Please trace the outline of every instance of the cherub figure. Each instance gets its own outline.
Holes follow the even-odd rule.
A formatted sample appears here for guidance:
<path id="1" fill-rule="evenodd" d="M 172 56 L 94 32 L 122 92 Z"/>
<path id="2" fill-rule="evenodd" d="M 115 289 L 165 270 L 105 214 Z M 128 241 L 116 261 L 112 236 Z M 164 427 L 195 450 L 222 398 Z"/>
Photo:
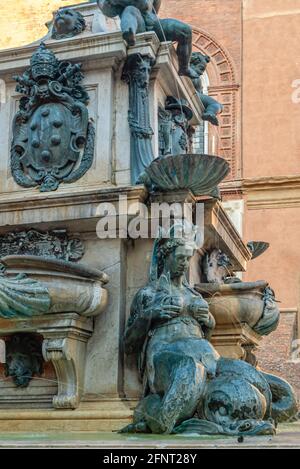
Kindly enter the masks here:
<path id="1" fill-rule="evenodd" d="M 191 59 L 191 66 L 193 70 L 197 77 L 192 79 L 194 86 L 199 97 L 203 104 L 205 109 L 202 115 L 202 119 L 209 122 L 213 125 L 218 126 L 219 124 L 217 116 L 219 114 L 223 111 L 223 105 L 210 96 L 203 94 L 203 86 L 201 81 L 201 77 L 205 72 L 208 65 L 210 61 L 210 57 L 199 52 L 193 52 Z"/>
<path id="2" fill-rule="evenodd" d="M 121 20 L 121 29 L 125 40 L 129 46 L 135 45 L 136 34 L 148 31 L 154 31 L 162 42 L 167 41 L 178 42 L 177 53 L 179 64 L 179 74 L 194 79 L 198 77 L 196 73 L 190 66 L 190 62 L 192 51 L 192 28 L 187 24 L 175 19 L 159 19 L 157 15 L 161 5 L 161 0 L 98 0 L 99 7 L 104 14 L 109 17 L 119 16 Z"/>

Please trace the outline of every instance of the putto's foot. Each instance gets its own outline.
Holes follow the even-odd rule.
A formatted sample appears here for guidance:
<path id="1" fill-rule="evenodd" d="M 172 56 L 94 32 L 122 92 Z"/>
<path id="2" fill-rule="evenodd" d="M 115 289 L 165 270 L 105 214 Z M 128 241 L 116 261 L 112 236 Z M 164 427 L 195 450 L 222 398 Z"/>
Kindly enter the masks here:
<path id="1" fill-rule="evenodd" d="M 215 114 L 211 113 L 208 113 L 206 112 L 202 114 L 202 119 L 205 121 L 209 121 L 212 125 L 219 126 L 219 122 L 218 119 Z"/>
<path id="2" fill-rule="evenodd" d="M 179 76 L 186 76 L 192 79 L 196 79 L 200 77 L 199 76 L 191 67 L 187 68 L 180 68 L 178 72 Z"/>
<path id="3" fill-rule="evenodd" d="M 134 33 L 131 28 L 127 31 L 124 31 L 123 34 L 123 38 L 129 46 L 134 46 L 136 42 L 136 38 Z"/>

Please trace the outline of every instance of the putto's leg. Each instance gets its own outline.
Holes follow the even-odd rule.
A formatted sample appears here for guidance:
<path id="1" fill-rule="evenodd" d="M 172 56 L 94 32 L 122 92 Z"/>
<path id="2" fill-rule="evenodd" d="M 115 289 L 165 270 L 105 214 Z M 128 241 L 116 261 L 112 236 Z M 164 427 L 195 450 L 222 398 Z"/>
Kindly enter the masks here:
<path id="1" fill-rule="evenodd" d="M 197 73 L 190 67 L 190 62 L 192 51 L 192 31 L 191 27 L 187 24 L 175 19 L 161 19 L 158 24 L 155 25 L 155 30 L 160 40 L 165 41 L 178 42 L 177 53 L 179 65 L 179 75 L 187 76 L 193 79 L 198 77 Z"/>
<path id="2" fill-rule="evenodd" d="M 136 39 L 136 34 L 145 31 L 145 25 L 144 20 L 140 12 L 136 7 L 132 6 L 126 7 L 121 15 L 121 29 L 123 33 L 123 37 L 129 46 L 134 46 Z"/>
<path id="3" fill-rule="evenodd" d="M 212 97 L 205 95 L 201 95 L 201 100 L 205 108 L 205 110 L 203 114 L 202 115 L 203 120 L 209 121 L 210 122 L 214 125 L 218 126 L 219 124 L 218 120 L 217 115 L 221 113 L 223 109 L 223 106 L 214 99 Z"/>

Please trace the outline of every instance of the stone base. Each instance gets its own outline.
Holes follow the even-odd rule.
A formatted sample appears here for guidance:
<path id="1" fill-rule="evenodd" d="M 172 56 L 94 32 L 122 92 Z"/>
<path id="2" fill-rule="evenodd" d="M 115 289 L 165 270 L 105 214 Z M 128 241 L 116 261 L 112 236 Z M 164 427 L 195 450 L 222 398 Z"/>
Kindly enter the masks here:
<path id="1" fill-rule="evenodd" d="M 21 432 L 14 433 L 8 432 L 1 432 L 0 439 L 0 449 L 84 449 L 92 449 L 113 450 L 122 449 L 126 450 L 130 449 L 151 450 L 158 450 L 157 453 L 161 453 L 162 448 L 166 449 L 170 449 L 170 455 L 174 453 L 174 449 L 185 450 L 189 454 L 191 449 L 209 449 L 213 450 L 220 449 L 300 449 L 300 422 L 278 426 L 276 437 L 269 436 L 246 437 L 242 443 L 238 441 L 236 437 L 197 436 L 193 435 L 133 435 L 120 434 L 109 432 L 66 432 L 62 433 L 58 432 L 35 432 L 29 435 Z M 110 455 L 106 450 L 105 455 Z M 138 463 L 135 467 L 141 467 Z"/>
<path id="2" fill-rule="evenodd" d="M 217 327 L 214 331 L 211 342 L 222 357 L 228 358 L 245 360 L 254 365 L 256 363 L 252 363 L 255 359 L 253 352 L 261 340 L 261 337 L 254 332 L 247 324 L 234 324 L 230 326 L 222 326 L 222 328 Z"/>
<path id="3" fill-rule="evenodd" d="M 56 410 L 52 409 L 44 410 L 37 410 L 33 409 L 27 410 L 10 410 L 6 409 L 0 411 L 0 434 L 7 433 L 30 433 L 61 432 L 108 432 L 117 431 L 121 429 L 132 421 L 133 412 L 136 402 L 124 400 L 116 398 L 117 399 L 109 399 L 96 402 L 82 402 L 79 407 L 75 411 L 65 410 Z"/>

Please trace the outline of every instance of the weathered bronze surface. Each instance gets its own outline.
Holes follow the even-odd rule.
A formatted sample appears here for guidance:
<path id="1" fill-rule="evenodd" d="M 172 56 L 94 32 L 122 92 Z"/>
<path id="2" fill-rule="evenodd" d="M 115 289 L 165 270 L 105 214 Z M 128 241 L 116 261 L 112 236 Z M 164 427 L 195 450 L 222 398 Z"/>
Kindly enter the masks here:
<path id="1" fill-rule="evenodd" d="M 169 96 L 166 101 L 165 109 L 159 107 L 159 156 L 162 157 L 169 155 L 188 154 L 189 146 L 188 132 L 189 128 L 189 122 L 193 117 L 193 113 L 185 100 L 182 100 Z"/>
<path id="2" fill-rule="evenodd" d="M 274 292 L 265 281 L 249 282 L 243 282 L 241 280 L 228 284 L 215 282 L 211 283 L 205 283 L 195 286 L 195 289 L 204 296 L 209 305 L 210 310 L 217 322 L 218 326 L 223 326 L 236 323 L 245 323 L 260 335 L 267 335 L 276 330 L 279 322 L 280 314 L 275 298 Z"/>
<path id="3" fill-rule="evenodd" d="M 23 256 L 7 256 L 1 260 L 6 269 L 0 277 L 0 317 L 8 318 L 15 317 L 29 317 L 51 313 L 64 313 L 73 312 L 83 316 L 94 316 L 101 313 L 107 304 L 107 292 L 103 287 L 108 281 L 108 276 L 99 270 L 88 267 L 83 264 L 78 264 L 71 262 L 43 257 L 21 255 Z"/>
<path id="4" fill-rule="evenodd" d="M 210 155 L 192 154 L 178 154 L 155 159 L 146 170 L 146 174 L 149 180 L 155 188 L 163 192 L 182 189 L 188 189 L 195 195 L 210 195 L 215 192 L 219 183 L 225 178 L 229 171 L 229 165 L 227 161 L 222 158 Z"/>
<path id="5" fill-rule="evenodd" d="M 266 242 L 260 241 L 251 241 L 247 243 L 247 246 L 250 251 L 252 255 L 252 260 L 253 260 L 260 256 L 266 251 L 267 251 L 270 246 L 270 244 Z"/>
<path id="6" fill-rule="evenodd" d="M 51 303 L 49 291 L 47 287 L 41 283 L 22 274 L 12 278 L 8 276 L 7 278 L 3 272 L 0 275 L 0 317 L 7 319 L 18 317 L 29 317 L 49 312 Z"/>
<path id="7" fill-rule="evenodd" d="M 204 282 L 211 283 L 222 284 L 230 273 L 229 269 L 231 265 L 231 262 L 228 256 L 219 249 L 214 249 L 205 254 L 202 261 L 202 266 L 204 278 Z"/>
<path id="8" fill-rule="evenodd" d="M 10 232 L 0 237 L 0 259 L 6 256 L 13 255 L 26 255 L 41 256 L 47 258 L 55 258 L 75 262 L 79 261 L 84 256 L 84 246 L 80 239 L 68 237 L 66 230 L 56 230 L 44 232 L 32 229 L 27 231 L 22 231 Z"/>
<path id="9" fill-rule="evenodd" d="M 221 104 L 213 98 L 203 93 L 203 87 L 201 79 L 206 70 L 207 66 L 210 61 L 210 57 L 202 54 L 198 52 L 193 52 L 191 59 L 191 67 L 194 71 L 197 76 L 192 79 L 194 85 L 198 95 L 205 109 L 204 113 L 202 115 L 202 119 L 209 122 L 217 127 L 219 124 L 217 116 L 219 114 L 223 111 L 223 105 Z"/>
<path id="10" fill-rule="evenodd" d="M 14 334 L 6 340 L 6 356 L 5 373 L 7 377 L 12 377 L 14 384 L 20 388 L 27 388 L 34 375 L 41 375 L 43 371 L 42 342 L 40 338 L 33 334 L 21 334 Z"/>
<path id="11" fill-rule="evenodd" d="M 56 190 L 61 182 L 74 182 L 83 176 L 91 166 L 94 155 L 94 143 L 95 133 L 93 125 L 89 120 L 87 107 L 88 96 L 81 84 L 83 77 L 80 64 L 75 64 L 65 61 L 59 61 L 51 51 L 42 43 L 32 57 L 30 68 L 21 76 L 14 77 L 18 84 L 16 90 L 24 96 L 20 100 L 19 110 L 13 121 L 13 140 L 11 150 L 11 166 L 13 177 L 18 184 L 24 187 L 32 187 L 39 186 L 41 191 L 45 192 Z"/>
<path id="12" fill-rule="evenodd" d="M 175 223 L 168 233 L 161 233 L 154 245 L 149 283 L 137 293 L 133 301 L 130 315 L 125 334 L 125 349 L 127 354 L 137 353 L 139 357 L 139 368 L 144 387 L 144 395 L 134 414 L 134 422 L 121 431 L 125 432 L 182 433 L 246 435 L 274 434 L 275 428 L 273 418 L 277 420 L 288 418 L 296 412 L 296 399 L 291 387 L 282 380 L 260 372 L 247 363 L 238 360 L 224 359 L 220 357 L 209 341 L 215 322 L 202 295 L 187 284 L 186 275 L 190 261 L 196 248 L 195 238 L 196 232 L 194 227 Z"/>
<path id="13" fill-rule="evenodd" d="M 137 184 L 141 182 L 141 177 L 154 158 L 152 146 L 152 141 L 153 131 L 150 122 L 149 97 L 149 85 L 151 70 L 154 63 L 151 57 L 138 54 L 134 54 L 128 58 L 123 70 L 122 79 L 128 83 L 129 89 L 129 105 L 128 120 L 131 132 L 131 142 L 130 146 L 131 156 L 131 181 L 133 185 Z"/>
<path id="14" fill-rule="evenodd" d="M 58 10 L 54 17 L 52 31 L 51 35 L 52 39 L 59 40 L 73 37 L 80 34 L 84 31 L 86 27 L 86 23 L 84 18 L 80 12 L 70 8 L 63 8 Z"/>
<path id="15" fill-rule="evenodd" d="M 129 46 L 134 46 L 136 34 L 148 31 L 154 31 L 162 42 L 169 41 L 178 43 L 177 52 L 179 67 L 179 75 L 184 75 L 193 78 L 197 78 L 196 74 L 190 66 L 190 61 L 192 50 L 192 30 L 189 25 L 176 19 L 159 19 L 158 14 L 162 0 L 98 0 L 99 7 L 104 14 L 109 17 L 119 16 L 121 20 L 121 27 L 123 34 L 125 40 Z"/>

